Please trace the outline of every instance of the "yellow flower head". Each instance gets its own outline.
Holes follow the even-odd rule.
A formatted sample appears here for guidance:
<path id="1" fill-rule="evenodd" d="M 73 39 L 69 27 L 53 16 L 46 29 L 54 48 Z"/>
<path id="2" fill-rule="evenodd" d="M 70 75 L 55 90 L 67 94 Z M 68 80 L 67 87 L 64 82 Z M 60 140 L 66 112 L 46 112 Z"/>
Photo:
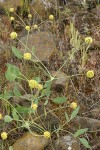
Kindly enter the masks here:
<path id="1" fill-rule="evenodd" d="M 77 103 L 73 102 L 70 104 L 70 108 L 75 109 L 77 108 Z"/>
<path id="2" fill-rule="evenodd" d="M 10 35 L 11 39 L 16 39 L 18 35 L 17 34 L 16 32 L 12 32 Z"/>
<path id="3" fill-rule="evenodd" d="M 24 53 L 23 58 L 26 60 L 31 60 L 31 53 L 26 52 L 28 53 Z"/>
<path id="4" fill-rule="evenodd" d="M 43 85 L 41 84 L 37 84 L 36 88 L 40 91 L 41 90 L 43 89 Z"/>
<path id="5" fill-rule="evenodd" d="M 28 14 L 28 18 L 31 19 L 32 18 L 32 14 Z"/>
<path id="6" fill-rule="evenodd" d="M 86 37 L 85 39 L 85 43 L 88 44 L 92 44 L 93 40 L 91 37 Z"/>
<path id="7" fill-rule="evenodd" d="M 0 112 L 0 121 L 3 117 L 1 113 Z"/>
<path id="8" fill-rule="evenodd" d="M 94 71 L 93 70 L 89 70 L 88 72 L 87 70 L 86 76 L 89 78 L 93 78 L 94 76 Z"/>
<path id="9" fill-rule="evenodd" d="M 14 17 L 10 17 L 10 20 L 13 21 L 16 19 Z"/>
<path id="10" fill-rule="evenodd" d="M 7 139 L 7 133 L 6 132 L 2 132 L 1 134 L 1 138 L 4 140 L 5 139 Z"/>
<path id="11" fill-rule="evenodd" d="M 14 12 L 14 8 L 10 8 L 9 10 L 10 12 Z"/>
<path id="12" fill-rule="evenodd" d="M 32 27 L 34 27 L 34 29 L 38 29 L 38 25 L 36 24 Z"/>
<path id="13" fill-rule="evenodd" d="M 32 109 L 37 110 L 38 105 L 33 103 L 31 106 Z"/>
<path id="14" fill-rule="evenodd" d="M 30 88 L 36 88 L 37 86 L 37 82 L 34 80 L 29 80 L 28 83 Z"/>
<path id="15" fill-rule="evenodd" d="M 25 29 L 28 31 L 30 31 L 30 26 L 26 26 Z"/>
<path id="16" fill-rule="evenodd" d="M 44 134 L 45 139 L 46 138 L 50 138 L 51 137 L 51 133 L 49 131 L 45 131 Z"/>
<path id="17" fill-rule="evenodd" d="M 49 18 L 49 20 L 54 20 L 54 16 L 52 15 L 50 15 Z"/>

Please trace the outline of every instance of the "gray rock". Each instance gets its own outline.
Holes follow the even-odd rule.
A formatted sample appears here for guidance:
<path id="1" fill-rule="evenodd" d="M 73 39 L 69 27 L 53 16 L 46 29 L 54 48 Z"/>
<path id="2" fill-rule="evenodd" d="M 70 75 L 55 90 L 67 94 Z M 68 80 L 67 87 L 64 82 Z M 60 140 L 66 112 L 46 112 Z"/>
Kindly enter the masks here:
<path id="1" fill-rule="evenodd" d="M 17 9 L 17 7 L 22 5 L 20 0 L 3 0 L 1 1 L 0 2 L 0 6 L 6 10 L 8 10 L 13 7 L 13 8 Z"/>
<path id="2" fill-rule="evenodd" d="M 91 118 L 83 117 L 79 117 L 79 116 L 75 118 L 73 122 L 74 124 L 75 125 L 80 127 L 81 128 L 89 128 L 89 130 L 100 130 L 100 120 Z"/>
<path id="3" fill-rule="evenodd" d="M 91 113 L 94 118 L 96 118 L 100 117 L 100 108 L 96 108 L 92 110 Z"/>
<path id="4" fill-rule="evenodd" d="M 64 72 L 60 71 L 57 73 L 57 71 L 52 71 L 50 72 L 53 77 L 57 78 L 57 79 L 53 81 L 52 85 L 55 89 L 57 91 L 62 91 L 66 86 L 67 88 L 68 80 L 69 78 L 67 76 Z"/>
<path id="5" fill-rule="evenodd" d="M 61 137 L 58 139 L 54 141 L 54 146 L 55 150 L 80 150 L 80 146 L 77 140 L 75 139 L 70 135 L 66 135 L 66 136 Z"/>
<path id="6" fill-rule="evenodd" d="M 52 33 L 49 33 L 45 31 L 43 32 L 39 32 L 31 34 L 29 34 L 28 39 L 27 46 L 30 50 L 31 53 L 32 52 L 32 48 L 34 45 L 35 51 L 35 53 L 36 57 L 33 57 L 33 59 L 35 62 L 39 62 L 39 60 L 42 61 L 49 61 L 50 58 L 54 53 L 56 49 L 54 44 L 53 37 Z M 26 42 L 27 36 L 26 36 L 24 37 L 23 37 L 20 39 L 22 43 L 26 44 Z M 25 45 L 24 47 L 21 43 L 21 46 L 19 42 L 20 47 L 21 47 L 20 49 L 23 53 L 25 50 Z M 29 53 L 29 50 L 27 50 L 28 51 Z M 38 59 L 35 58 L 37 57 Z"/>
<path id="7" fill-rule="evenodd" d="M 20 138 L 13 144 L 13 149 L 16 150 L 44 150 L 44 149 L 48 144 L 49 140 L 46 138 L 40 136 L 34 132 L 33 133 L 32 135 L 30 132 L 28 132 L 25 134 Z M 36 135 L 38 136 L 33 136 Z"/>

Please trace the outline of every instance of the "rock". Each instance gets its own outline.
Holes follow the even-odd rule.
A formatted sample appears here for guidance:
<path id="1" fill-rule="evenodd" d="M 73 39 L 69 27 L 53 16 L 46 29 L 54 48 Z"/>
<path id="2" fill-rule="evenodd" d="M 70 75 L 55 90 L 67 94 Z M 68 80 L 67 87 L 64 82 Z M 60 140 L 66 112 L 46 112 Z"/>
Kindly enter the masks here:
<path id="1" fill-rule="evenodd" d="M 2 42 L 6 42 L 2 44 L 2 48 L 7 49 L 6 48 L 7 46 L 8 48 L 9 40 L 9 36 L 12 31 L 12 28 L 10 20 L 7 16 L 3 15 L 0 17 L 0 39 L 3 41 L 0 41 L 0 46 Z M 10 46 L 9 45 L 9 47 L 10 47 Z M 4 48 L 4 47 L 5 47 L 5 48 Z"/>
<path id="2" fill-rule="evenodd" d="M 52 33 L 49 33 L 45 31 L 43 32 L 39 32 L 31 34 L 29 34 L 27 45 L 27 46 L 30 50 L 31 53 L 32 51 L 32 47 L 34 46 L 35 50 L 35 54 L 38 58 L 37 60 L 34 56 L 33 59 L 35 62 L 39 62 L 39 60 L 42 61 L 49 61 L 52 56 L 54 53 L 56 49 L 54 44 L 53 37 Z M 25 45 L 27 37 L 26 35 L 25 37 L 23 37 L 20 39 L 22 43 L 24 43 Z M 22 44 L 21 47 L 22 48 L 20 48 L 23 53 L 25 49 L 25 48 Z"/>
<path id="3" fill-rule="evenodd" d="M 79 126 L 81 128 L 89 128 L 89 130 L 95 130 L 93 131 L 98 130 L 100 130 L 100 120 L 91 118 L 83 117 L 79 117 L 79 116 L 75 118 L 73 122 L 75 126 Z"/>
<path id="4" fill-rule="evenodd" d="M 34 135 L 33 135 L 29 132 L 27 132 L 27 133 L 22 136 L 24 137 L 19 138 L 13 145 L 13 150 L 44 150 L 44 148 L 48 145 L 49 141 L 47 138 L 42 137 L 37 134 L 34 132 L 33 133 Z M 39 136 L 33 136 L 36 135 L 37 135 Z"/>
<path id="5" fill-rule="evenodd" d="M 31 5 L 30 3 L 31 8 L 30 6 L 31 12 L 34 16 L 34 13 L 36 15 L 37 13 L 40 17 L 44 18 L 48 18 L 48 17 L 50 14 L 50 9 L 56 7 L 57 3 L 58 4 L 57 0 L 56 1 L 52 0 L 32 0 Z"/>
<path id="6" fill-rule="evenodd" d="M 55 150 L 80 150 L 80 146 L 77 140 L 75 139 L 70 135 L 66 135 L 66 136 L 61 137 L 58 139 L 54 141 L 54 146 Z"/>
<path id="7" fill-rule="evenodd" d="M 15 10 L 16 10 L 18 6 L 22 6 L 21 0 L 3 0 L 5 1 L 0 1 L 0 7 L 1 7 L 6 10 L 8 10 L 13 7 Z"/>
<path id="8" fill-rule="evenodd" d="M 54 77 L 59 79 L 54 80 L 52 84 L 52 85 L 55 89 L 56 91 L 61 92 L 67 84 L 68 82 L 68 78 L 66 74 L 64 72 L 60 71 L 57 73 L 57 71 L 52 71 L 50 72 L 53 77 Z M 56 76 L 56 74 L 57 74 L 57 75 Z"/>
<path id="9" fill-rule="evenodd" d="M 92 110 L 91 113 L 94 118 L 96 118 L 100 117 L 100 108 L 96 108 Z"/>

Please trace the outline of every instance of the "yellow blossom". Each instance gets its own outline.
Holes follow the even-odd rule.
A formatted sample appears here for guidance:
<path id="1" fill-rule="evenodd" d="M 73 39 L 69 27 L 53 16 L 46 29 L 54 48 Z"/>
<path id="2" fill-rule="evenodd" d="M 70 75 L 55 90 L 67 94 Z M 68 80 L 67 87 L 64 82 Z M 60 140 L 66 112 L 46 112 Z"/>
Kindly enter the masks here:
<path id="1" fill-rule="evenodd" d="M 38 90 L 42 90 L 43 89 L 43 85 L 41 84 L 37 84 L 36 87 Z"/>
<path id="2" fill-rule="evenodd" d="M 28 14 L 28 18 L 31 19 L 32 18 L 32 14 Z"/>
<path id="3" fill-rule="evenodd" d="M 31 106 L 32 109 L 37 110 L 38 105 L 33 103 Z"/>
<path id="4" fill-rule="evenodd" d="M 7 133 L 6 132 L 2 132 L 1 134 L 1 138 L 4 140 L 5 139 L 7 139 Z"/>
<path id="5" fill-rule="evenodd" d="M 25 29 L 28 31 L 30 31 L 30 26 L 26 26 Z"/>
<path id="6" fill-rule="evenodd" d="M 13 21 L 16 19 L 14 17 L 10 17 L 10 20 Z"/>
<path id="7" fill-rule="evenodd" d="M 32 27 L 34 27 L 34 29 L 38 29 L 38 25 L 36 24 Z"/>
<path id="8" fill-rule="evenodd" d="M 26 60 L 31 60 L 31 53 L 26 52 L 28 53 L 24 53 L 23 58 Z"/>
<path id="9" fill-rule="evenodd" d="M 50 15 L 49 18 L 49 20 L 54 20 L 54 16 L 52 15 Z"/>
<path id="10" fill-rule="evenodd" d="M 37 84 L 38 83 L 34 80 L 29 80 L 28 83 L 30 88 L 36 88 Z"/>
<path id="11" fill-rule="evenodd" d="M 77 103 L 73 102 L 70 104 L 70 108 L 75 109 L 77 108 Z"/>
<path id="12" fill-rule="evenodd" d="M 14 8 L 10 8 L 9 10 L 10 12 L 14 12 Z"/>
<path id="13" fill-rule="evenodd" d="M 45 131 L 44 134 L 45 139 L 46 138 L 50 138 L 51 136 L 50 132 L 49 131 Z"/>
<path id="14" fill-rule="evenodd" d="M 10 35 L 11 39 L 16 39 L 18 35 L 17 34 L 16 32 L 12 32 Z"/>
<path id="15" fill-rule="evenodd" d="M 0 112 L 0 121 L 3 117 L 1 113 Z"/>
<path id="16" fill-rule="evenodd" d="M 85 39 L 85 43 L 88 44 L 92 44 L 93 40 L 91 37 L 86 37 Z"/>
<path id="17" fill-rule="evenodd" d="M 87 70 L 86 76 L 89 78 L 93 78 L 94 76 L 94 71 L 93 70 L 89 70 L 88 72 Z"/>

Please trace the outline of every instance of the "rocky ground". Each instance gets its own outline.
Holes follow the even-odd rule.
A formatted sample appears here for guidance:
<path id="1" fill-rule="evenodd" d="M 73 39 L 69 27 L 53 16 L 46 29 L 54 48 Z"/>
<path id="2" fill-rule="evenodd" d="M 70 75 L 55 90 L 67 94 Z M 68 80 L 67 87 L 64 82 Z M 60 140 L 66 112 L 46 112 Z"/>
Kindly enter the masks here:
<path id="1" fill-rule="evenodd" d="M 71 109 L 66 110 L 67 103 L 59 106 L 53 103 L 51 100 L 57 96 L 66 96 L 68 100 L 68 103 L 75 101 L 80 107 L 80 111 L 77 117 L 67 125 L 65 127 L 68 131 L 73 132 L 80 128 L 88 128 L 88 132 L 84 136 L 89 142 L 91 146 L 91 150 L 100 150 L 100 21 L 100 1 L 92 0 L 81 1 L 79 0 L 60 0 L 56 1 L 52 0 L 41 0 L 31 1 L 28 6 L 26 4 L 24 7 L 20 0 L 6 0 L 4 1 L 0 1 L 0 93 L 2 94 L 5 88 L 8 90 L 13 90 L 13 83 L 8 83 L 5 78 L 6 67 L 6 63 L 14 64 L 19 67 L 22 72 L 29 78 L 33 76 L 40 76 L 43 82 L 48 78 L 47 74 L 44 68 L 40 64 L 39 60 L 44 64 L 53 76 L 56 74 L 61 66 L 61 69 L 56 76 L 59 79 L 52 82 L 52 91 L 47 107 L 47 111 L 61 107 L 65 107 L 65 109 L 61 109 L 57 111 L 48 113 L 46 118 L 41 118 L 46 127 L 51 129 L 52 130 L 60 125 L 65 121 L 65 117 L 64 112 L 68 111 L 70 115 Z M 37 136 L 35 137 L 29 132 L 25 129 L 18 129 L 10 134 L 6 142 L 0 139 L 0 150 L 12 150 L 7 147 L 13 145 L 13 150 L 43 150 L 86 150 L 86 148 L 80 144 L 78 140 L 72 137 L 72 135 L 63 131 L 59 133 L 59 137 L 55 133 L 52 137 L 50 141 L 44 138 Z M 14 16 L 17 20 L 16 23 L 11 23 L 8 12 L 11 7 L 15 8 L 17 14 L 20 15 L 25 23 L 28 23 L 27 18 L 27 13 L 26 8 L 28 8 L 33 16 L 32 20 L 30 22 L 31 26 L 33 26 L 35 22 L 39 26 L 38 30 L 32 30 L 29 35 L 27 45 L 31 49 L 34 44 L 35 49 L 35 53 L 36 57 L 33 57 L 33 63 L 26 63 L 24 66 L 23 62 L 14 57 L 11 51 L 11 46 L 13 45 L 19 48 L 23 54 L 24 49 L 23 45 L 21 45 L 19 41 L 15 40 L 14 43 L 10 38 L 10 34 L 14 29 L 18 34 L 19 38 L 21 42 L 26 43 L 27 37 L 27 32 L 23 28 L 22 23 L 18 17 Z M 64 62 L 68 59 L 71 52 L 72 46 L 70 41 L 71 37 L 70 26 L 70 22 L 74 22 L 75 28 L 79 32 L 80 38 L 83 42 L 86 36 L 92 37 L 93 41 L 87 52 L 87 56 L 85 60 L 84 64 L 82 64 L 82 59 L 81 51 L 78 52 L 71 61 Z M 6 124 L 0 119 L 0 133 L 4 130 L 8 130 L 15 128 L 15 123 Z M 0 112 L 3 116 L 10 113 L 10 109 L 5 106 L 4 102 L 0 101 Z M 12 102 L 14 105 L 19 104 L 22 106 L 29 106 L 29 103 L 27 101 L 23 101 L 19 99 L 12 99 Z M 94 70 L 95 74 L 94 78 L 89 79 L 84 75 L 87 70 Z M 41 101 L 38 111 L 39 115 L 43 114 L 44 111 L 42 106 L 43 104 Z M 48 15 L 53 14 L 55 18 L 54 22 L 48 21 Z M 28 91 L 26 83 L 24 86 L 26 91 Z M 37 134 L 35 129 L 33 129 L 33 134 Z M 82 76 L 78 76 L 79 72 Z M 65 63 L 63 67 L 62 66 Z"/>

